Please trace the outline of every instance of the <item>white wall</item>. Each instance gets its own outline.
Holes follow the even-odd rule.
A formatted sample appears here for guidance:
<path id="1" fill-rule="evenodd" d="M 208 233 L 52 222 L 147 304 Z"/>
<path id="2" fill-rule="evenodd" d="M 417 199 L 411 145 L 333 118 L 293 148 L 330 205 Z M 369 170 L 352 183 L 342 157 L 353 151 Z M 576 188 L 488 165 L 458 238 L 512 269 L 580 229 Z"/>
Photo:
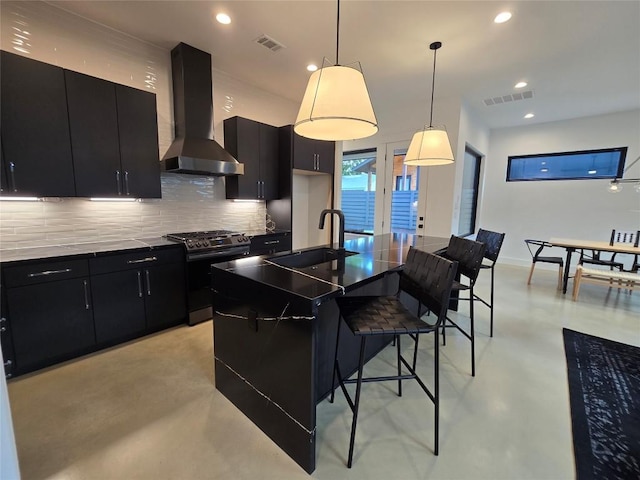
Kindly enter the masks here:
<path id="1" fill-rule="evenodd" d="M 56 202 L 20 203 L 0 202 L 0 238 L 3 248 L 93 241 L 104 238 L 123 239 L 180 231 L 225 228 L 245 231 L 263 227 L 266 211 L 264 203 L 235 203 L 224 199 L 224 179 L 167 174 L 162 179 L 163 199 L 131 204 L 96 204 L 83 199 L 66 198 Z M 0 49 L 104 79 L 155 93 L 158 113 L 159 158 L 165 153 L 174 136 L 171 85 L 170 52 L 64 11 L 42 2 L 1 2 L 0 7 Z M 278 126 L 292 123 L 298 110 L 296 104 L 239 81 L 216 69 L 213 65 L 214 131 L 216 140 L 223 144 L 222 122 L 226 118 L 237 115 Z"/>
<path id="2" fill-rule="evenodd" d="M 608 240 L 612 228 L 623 230 L 635 230 L 640 228 L 640 196 L 629 184 L 620 194 L 610 194 L 607 189 L 609 180 L 578 180 L 523 182 L 506 182 L 507 156 L 516 155 L 570 151 L 624 146 L 628 146 L 627 166 L 640 155 L 640 109 L 619 113 L 491 131 L 489 149 L 485 162 L 483 195 L 478 224 L 484 228 L 507 233 L 499 261 L 517 264 L 530 264 L 531 259 L 524 243 L 525 238 L 547 239 L 554 237 L 599 240 Z M 625 178 L 640 178 L 640 161 L 625 174 Z"/>

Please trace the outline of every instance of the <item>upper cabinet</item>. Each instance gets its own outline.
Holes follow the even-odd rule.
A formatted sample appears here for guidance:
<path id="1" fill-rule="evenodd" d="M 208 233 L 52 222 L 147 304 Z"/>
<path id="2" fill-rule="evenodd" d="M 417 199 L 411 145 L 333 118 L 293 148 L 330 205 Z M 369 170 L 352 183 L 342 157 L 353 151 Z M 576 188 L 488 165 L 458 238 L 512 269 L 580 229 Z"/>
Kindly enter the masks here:
<path id="1" fill-rule="evenodd" d="M 292 168 L 306 171 L 333 174 L 335 162 L 335 142 L 309 139 L 298 135 L 294 132 L 292 125 L 281 127 L 281 137 L 287 145 L 287 148 L 282 148 L 283 154 L 290 156 Z"/>
<path id="2" fill-rule="evenodd" d="M 116 100 L 118 116 L 118 125 L 120 145 L 120 156 L 124 194 L 141 198 L 161 198 L 161 192 L 156 100 L 156 94 L 121 85 L 116 85 Z"/>
<path id="3" fill-rule="evenodd" d="M 1 63 L 2 71 L 1 135 L 2 139 L 2 194 L 44 196 L 109 197 L 122 196 L 156 198 L 161 197 L 156 104 L 154 94 L 124 86 L 2 51 Z"/>
<path id="4" fill-rule="evenodd" d="M 226 189 L 226 199 L 250 199 L 271 200 L 280 198 L 279 181 L 279 141 L 277 128 L 263 123 L 240 117 L 232 117 L 224 121 L 224 148 L 240 162 L 244 164 L 244 175 L 227 176 L 225 181 Z"/>
<path id="5" fill-rule="evenodd" d="M 62 68 L 35 61 L 21 56 L 0 51 L 2 78 L 0 84 L 1 96 L 0 100 L 1 120 L 2 154 L 1 159 L 2 195 L 37 196 L 75 196 L 74 175 L 67 109 L 64 72 Z"/>
<path id="6" fill-rule="evenodd" d="M 154 198 L 160 198 L 160 169 L 158 153 L 157 121 L 155 95 L 82 74 L 65 70 L 73 157 L 75 171 L 77 196 L 100 196 L 107 197 L 124 196 Z"/>

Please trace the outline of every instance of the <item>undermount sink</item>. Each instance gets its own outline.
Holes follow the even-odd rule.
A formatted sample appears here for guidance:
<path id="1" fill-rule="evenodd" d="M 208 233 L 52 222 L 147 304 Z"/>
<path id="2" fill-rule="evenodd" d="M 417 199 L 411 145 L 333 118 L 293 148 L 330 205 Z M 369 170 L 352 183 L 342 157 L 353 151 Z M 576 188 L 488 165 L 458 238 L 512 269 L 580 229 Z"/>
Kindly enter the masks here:
<path id="1" fill-rule="evenodd" d="M 288 255 L 280 256 L 267 259 L 271 262 L 282 266 L 296 268 L 302 268 L 309 267 L 338 259 L 338 251 L 334 249 L 326 247 L 321 247 L 316 249 L 293 253 Z M 358 254 L 358 252 L 349 251 L 345 251 L 344 256 L 346 257 Z"/>

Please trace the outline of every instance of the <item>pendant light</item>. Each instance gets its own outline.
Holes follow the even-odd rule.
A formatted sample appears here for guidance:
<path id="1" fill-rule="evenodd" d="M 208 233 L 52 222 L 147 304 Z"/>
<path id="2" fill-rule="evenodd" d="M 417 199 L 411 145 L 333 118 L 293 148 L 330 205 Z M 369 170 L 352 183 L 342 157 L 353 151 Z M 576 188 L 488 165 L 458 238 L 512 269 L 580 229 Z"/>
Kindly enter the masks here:
<path id="1" fill-rule="evenodd" d="M 434 63 L 432 81 L 430 119 L 429 126 L 425 126 L 423 130 L 416 132 L 413 137 L 404 160 L 404 164 L 416 166 L 431 166 L 449 164 L 453 162 L 454 158 L 448 136 L 444 127 L 434 127 L 432 123 L 433 117 L 433 105 L 435 81 L 436 59 L 436 52 L 442 46 L 442 42 L 434 42 L 430 44 L 430 49 L 434 51 Z"/>
<path id="2" fill-rule="evenodd" d="M 339 38 L 340 0 L 337 0 L 336 65 L 325 65 L 325 57 L 322 68 L 311 74 L 299 111 L 294 127 L 294 131 L 301 136 L 313 139 L 336 141 L 364 138 L 374 134 L 379 130 L 360 64 L 357 62 L 358 69 L 351 66 L 344 66 L 339 64 Z"/>
<path id="3" fill-rule="evenodd" d="M 626 178 L 628 179 L 620 178 L 615 178 L 611 180 L 608 189 L 609 193 L 620 193 L 623 189 L 623 184 L 627 183 L 629 184 L 633 184 L 636 192 L 640 194 L 640 178 Z M 628 171 L 633 165 L 640 161 L 640 156 L 639 156 L 625 168 L 622 175 Z"/>

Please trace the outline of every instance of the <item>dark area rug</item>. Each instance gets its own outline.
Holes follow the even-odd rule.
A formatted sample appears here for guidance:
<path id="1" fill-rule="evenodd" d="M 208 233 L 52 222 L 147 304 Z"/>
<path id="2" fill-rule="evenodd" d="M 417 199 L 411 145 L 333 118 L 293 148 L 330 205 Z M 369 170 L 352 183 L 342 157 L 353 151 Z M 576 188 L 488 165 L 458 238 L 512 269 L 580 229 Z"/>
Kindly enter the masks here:
<path id="1" fill-rule="evenodd" d="M 640 479 L 640 348 L 585 334 L 563 328 L 564 343 L 567 362 L 576 474 L 578 480 L 599 479 Z"/>

